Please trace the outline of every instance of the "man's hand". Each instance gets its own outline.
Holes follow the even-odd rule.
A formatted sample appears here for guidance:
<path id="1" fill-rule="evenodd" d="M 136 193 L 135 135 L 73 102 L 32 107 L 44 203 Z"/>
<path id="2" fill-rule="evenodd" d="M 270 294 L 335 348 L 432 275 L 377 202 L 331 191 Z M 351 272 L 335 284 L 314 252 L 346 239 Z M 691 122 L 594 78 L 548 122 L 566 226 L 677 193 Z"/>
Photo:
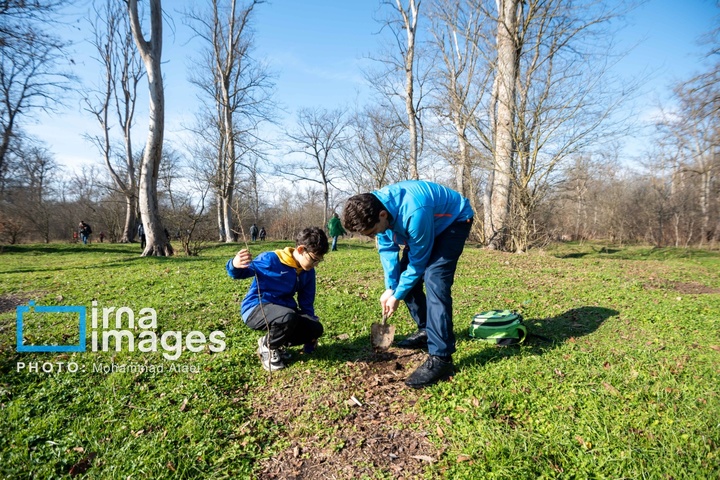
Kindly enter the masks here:
<path id="1" fill-rule="evenodd" d="M 252 260 L 252 256 L 247 249 L 241 249 L 235 256 L 232 263 L 234 268 L 247 268 Z"/>
<path id="2" fill-rule="evenodd" d="M 390 289 L 387 289 L 380 298 L 380 302 L 383 314 L 384 315 L 389 318 L 396 310 L 398 306 L 399 302 L 393 295 L 394 290 Z"/>

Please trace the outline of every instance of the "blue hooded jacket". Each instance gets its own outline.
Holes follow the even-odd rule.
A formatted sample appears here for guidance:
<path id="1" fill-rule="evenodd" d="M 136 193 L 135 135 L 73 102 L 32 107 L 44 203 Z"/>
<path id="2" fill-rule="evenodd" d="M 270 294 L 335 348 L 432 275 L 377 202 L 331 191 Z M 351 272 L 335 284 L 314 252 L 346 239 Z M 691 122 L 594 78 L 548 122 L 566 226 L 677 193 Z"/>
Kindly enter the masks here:
<path id="1" fill-rule="evenodd" d="M 425 181 L 404 181 L 372 192 L 384 206 L 392 218 L 389 229 L 377 235 L 378 247 L 385 275 L 385 288 L 394 290 L 393 296 L 401 301 L 424 274 L 433 248 L 435 238 L 453 223 L 468 221 L 475 217 L 469 201 L 457 192 L 441 185 Z M 399 245 L 407 245 L 409 249 L 409 264 L 406 270 L 400 274 L 399 259 Z"/>

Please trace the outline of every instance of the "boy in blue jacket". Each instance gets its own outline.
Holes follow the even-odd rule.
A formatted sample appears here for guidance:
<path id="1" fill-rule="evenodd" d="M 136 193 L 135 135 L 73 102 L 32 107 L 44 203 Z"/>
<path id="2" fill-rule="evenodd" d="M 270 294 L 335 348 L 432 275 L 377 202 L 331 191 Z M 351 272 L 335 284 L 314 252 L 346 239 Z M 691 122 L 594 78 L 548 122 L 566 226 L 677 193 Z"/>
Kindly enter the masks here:
<path id="1" fill-rule="evenodd" d="M 427 181 L 404 181 L 373 192 L 353 196 L 344 204 L 343 221 L 345 229 L 376 238 L 384 273 L 386 290 L 379 299 L 384 315 L 390 316 L 397 309 L 399 301 L 404 300 L 419 330 L 397 344 L 401 348 L 427 348 L 429 355 L 426 361 L 407 378 L 406 385 L 415 388 L 421 388 L 449 378 L 453 373 L 452 355 L 455 351 L 455 338 L 453 330 L 451 290 L 458 260 L 470 231 L 474 215 L 469 200 L 449 188 Z M 404 246 L 400 257 L 400 245 Z"/>
<path id="2" fill-rule="evenodd" d="M 311 227 L 301 231 L 296 239 L 296 247 L 260 253 L 254 260 L 247 249 L 240 250 L 226 265 L 227 274 L 234 279 L 253 278 L 250 288 L 241 305 L 241 316 L 246 325 L 255 330 L 268 331 L 258 342 L 258 353 L 264 370 L 273 371 L 284 368 L 288 356 L 283 354 L 285 347 L 304 344 L 306 352 L 312 351 L 323 331 L 323 327 L 314 312 L 314 304 L 316 288 L 316 276 L 314 267 L 322 261 L 329 248 L 327 236 L 321 228 Z"/>

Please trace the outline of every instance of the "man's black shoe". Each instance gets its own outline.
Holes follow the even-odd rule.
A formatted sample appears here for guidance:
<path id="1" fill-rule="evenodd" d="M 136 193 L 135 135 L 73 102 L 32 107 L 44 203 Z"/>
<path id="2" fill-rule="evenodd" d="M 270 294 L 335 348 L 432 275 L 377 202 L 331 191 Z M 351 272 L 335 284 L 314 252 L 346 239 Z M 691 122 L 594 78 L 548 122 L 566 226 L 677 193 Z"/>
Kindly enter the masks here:
<path id="1" fill-rule="evenodd" d="M 439 357 L 433 355 L 429 355 L 427 360 L 409 376 L 405 383 L 408 386 L 414 388 L 421 388 L 432 385 L 450 378 L 454 373 L 454 369 L 452 360 L 444 361 Z"/>
<path id="2" fill-rule="evenodd" d="M 428 342 L 427 338 L 427 334 L 425 330 L 419 330 L 412 334 L 405 339 L 397 343 L 397 347 L 401 348 L 410 349 L 427 349 Z"/>

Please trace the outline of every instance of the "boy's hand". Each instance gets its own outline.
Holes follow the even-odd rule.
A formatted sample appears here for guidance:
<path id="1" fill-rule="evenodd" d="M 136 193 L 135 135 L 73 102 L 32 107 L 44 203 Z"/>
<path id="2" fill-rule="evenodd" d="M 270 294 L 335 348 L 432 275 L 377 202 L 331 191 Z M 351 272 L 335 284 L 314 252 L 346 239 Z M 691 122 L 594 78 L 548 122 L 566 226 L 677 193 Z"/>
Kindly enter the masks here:
<path id="1" fill-rule="evenodd" d="M 234 268 L 247 268 L 252 260 L 252 256 L 247 249 L 241 249 L 235 256 L 232 263 Z"/>

